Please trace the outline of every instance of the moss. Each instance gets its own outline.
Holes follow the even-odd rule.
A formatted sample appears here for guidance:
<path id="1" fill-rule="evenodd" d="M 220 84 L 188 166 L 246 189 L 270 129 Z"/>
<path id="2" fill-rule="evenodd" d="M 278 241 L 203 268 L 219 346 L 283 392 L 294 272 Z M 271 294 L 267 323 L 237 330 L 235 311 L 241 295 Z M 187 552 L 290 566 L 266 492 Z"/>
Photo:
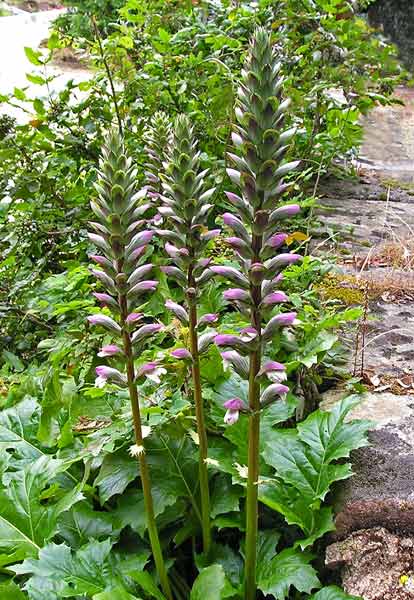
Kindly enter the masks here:
<path id="1" fill-rule="evenodd" d="M 406 191 L 409 195 L 414 195 L 414 183 L 404 182 L 390 178 L 381 180 L 381 184 L 388 189 L 395 190 L 401 190 Z M 385 199 L 387 199 L 388 193 L 385 194 Z"/>
<path id="2" fill-rule="evenodd" d="M 365 292 L 365 286 L 364 282 L 351 275 L 328 274 L 316 288 L 322 299 L 327 300 L 336 300 L 347 306 L 364 304 Z"/>

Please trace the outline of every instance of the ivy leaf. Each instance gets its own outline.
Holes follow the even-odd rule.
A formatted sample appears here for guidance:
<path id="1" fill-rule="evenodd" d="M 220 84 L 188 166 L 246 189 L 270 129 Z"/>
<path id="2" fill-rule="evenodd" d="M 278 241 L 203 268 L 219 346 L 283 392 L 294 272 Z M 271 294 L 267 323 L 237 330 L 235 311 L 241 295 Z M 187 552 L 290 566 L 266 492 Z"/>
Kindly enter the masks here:
<path id="1" fill-rule="evenodd" d="M 11 582 L 12 583 L 8 583 L 0 584 L 0 596 L 1 600 L 26 600 L 26 597 L 20 589 L 16 584 Z"/>
<path id="2" fill-rule="evenodd" d="M 308 600 L 361 600 L 363 598 L 349 595 L 336 586 L 330 586 L 324 588 L 313 595 Z"/>
<path id="3" fill-rule="evenodd" d="M 221 565 L 214 564 L 201 571 L 195 581 L 190 596 L 190 600 L 221 600 L 223 597 L 222 593 L 224 590 L 226 584 L 224 571 Z"/>
<path id="4" fill-rule="evenodd" d="M 320 587 L 320 583 L 317 577 L 315 569 L 309 564 L 313 557 L 310 553 L 305 552 L 301 552 L 293 548 L 289 548 L 284 550 L 274 557 L 271 561 L 264 563 L 259 563 L 258 568 L 258 587 L 265 595 L 271 594 L 278 600 L 283 600 L 288 596 L 291 585 L 301 592 L 309 594 L 315 587 Z"/>
<path id="5" fill-rule="evenodd" d="M 67 469 L 68 465 L 62 461 L 53 459 L 47 456 L 42 456 L 18 472 L 9 473 L 2 478 L 6 488 L 0 489 L 0 565 L 10 564 L 29 556 L 36 556 L 40 547 L 56 533 L 58 516 L 83 498 L 80 490 L 81 484 L 74 487 L 71 491 L 64 494 L 56 503 L 42 504 L 42 493 L 46 486 L 51 484 L 56 476 Z"/>

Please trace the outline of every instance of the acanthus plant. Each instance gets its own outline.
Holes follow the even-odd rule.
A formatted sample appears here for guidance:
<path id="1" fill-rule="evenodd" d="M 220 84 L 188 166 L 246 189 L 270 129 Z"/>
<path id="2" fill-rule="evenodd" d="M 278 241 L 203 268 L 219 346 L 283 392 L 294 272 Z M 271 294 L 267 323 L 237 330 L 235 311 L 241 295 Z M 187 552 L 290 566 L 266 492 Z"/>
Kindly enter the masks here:
<path id="1" fill-rule="evenodd" d="M 266 358 L 266 347 L 280 329 L 296 324 L 296 312 L 280 312 L 280 305 L 289 302 L 286 294 L 278 289 L 283 268 L 301 259 L 300 255 L 289 253 L 277 253 L 287 238 L 286 234 L 278 231 L 280 221 L 300 212 L 297 204 L 276 206 L 289 185 L 282 182 L 283 177 L 298 166 L 298 162 L 282 162 L 295 132 L 294 128 L 284 130 L 285 114 L 290 101 L 282 99 L 283 79 L 270 36 L 264 29 L 259 28 L 252 39 L 247 60 L 238 89 L 235 113 L 238 122 L 231 137 L 238 154 L 228 153 L 234 168 L 227 169 L 230 180 L 240 189 L 240 196 L 230 192 L 226 194 L 236 213 L 225 213 L 222 220 L 235 234 L 226 241 L 235 251 L 241 269 L 223 266 L 211 266 L 210 270 L 218 276 L 224 277 L 237 287 L 228 289 L 224 294 L 226 299 L 233 302 L 251 323 L 237 335 L 224 334 L 216 336 L 215 343 L 223 351 L 222 356 L 248 383 L 248 407 L 238 398 L 230 398 L 225 404 L 227 411 L 225 419 L 228 424 L 234 423 L 242 411 L 249 419 L 248 436 L 248 468 L 246 508 L 245 577 L 245 600 L 256 599 L 257 549 L 260 415 L 267 405 L 285 397 L 289 389 L 285 384 L 286 372 L 282 364 Z"/>
<path id="2" fill-rule="evenodd" d="M 203 399 L 201 386 L 200 355 L 207 351 L 214 340 L 217 331 L 209 327 L 217 321 L 217 314 L 198 315 L 197 306 L 204 286 L 212 276 L 212 272 L 207 269 L 211 259 L 205 258 L 205 250 L 207 243 L 219 233 L 217 229 L 208 230 L 207 220 L 212 204 L 208 203 L 216 189 L 207 187 L 205 179 L 208 172 L 200 168 L 200 153 L 191 123 L 186 116 L 181 115 L 176 118 L 164 176 L 162 202 L 159 212 L 163 220 L 162 228 L 156 229 L 157 235 L 165 240 L 165 250 L 172 263 L 162 268 L 165 274 L 176 282 L 183 292 L 184 301 L 180 304 L 168 298 L 166 306 L 189 331 L 187 347 L 175 348 L 171 353 L 174 358 L 187 361 L 191 365 L 193 394 L 197 428 L 199 452 L 199 474 L 203 547 L 204 552 L 208 554 L 211 544 L 210 499 L 208 469 L 208 448 Z"/>
<path id="3" fill-rule="evenodd" d="M 145 344 L 164 327 L 158 323 L 148 323 L 139 307 L 145 294 L 156 289 L 158 282 L 149 278 L 154 265 L 145 263 L 147 245 L 154 236 L 154 232 L 145 228 L 147 222 L 142 218 L 150 205 L 142 202 L 142 193 L 135 190 L 136 171 L 133 167 L 130 158 L 126 157 L 120 134 L 114 130 L 109 135 L 102 152 L 98 181 L 95 186 L 99 196 L 90 204 L 97 221 L 90 224 L 95 232 L 88 235 L 90 239 L 102 253 L 91 257 L 99 267 L 92 271 L 105 289 L 105 293 L 94 293 L 101 304 L 111 311 L 112 317 L 103 312 L 88 317 L 90 324 L 102 326 L 118 341 L 103 347 L 98 356 L 108 359 L 112 358 L 123 365 L 123 370 L 106 365 L 96 367 L 98 387 L 108 382 L 128 389 L 132 410 L 135 445 L 131 447 L 131 455 L 137 457 L 144 498 L 149 536 L 156 568 L 164 594 L 170 600 L 172 596 L 155 519 L 150 476 L 146 455 L 138 390 L 138 382 L 149 376 L 156 377 L 162 367 L 156 362 L 143 364 L 136 371 L 135 358 L 140 355 Z"/>

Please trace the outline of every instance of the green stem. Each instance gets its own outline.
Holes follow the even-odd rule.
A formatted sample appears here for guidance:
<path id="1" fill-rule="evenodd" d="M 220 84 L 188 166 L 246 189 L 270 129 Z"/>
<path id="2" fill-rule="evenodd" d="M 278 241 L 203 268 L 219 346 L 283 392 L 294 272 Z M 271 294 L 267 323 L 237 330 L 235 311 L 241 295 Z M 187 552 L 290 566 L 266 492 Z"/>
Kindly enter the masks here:
<path id="1" fill-rule="evenodd" d="M 128 312 L 126 294 L 119 293 L 120 318 L 123 335 L 124 352 L 126 361 L 128 386 L 131 403 L 135 440 L 136 444 L 141 450 L 138 455 L 139 469 L 143 491 L 145 508 L 150 542 L 157 572 L 164 595 L 170 600 L 174 600 L 172 594 L 164 561 L 156 523 L 153 501 L 151 487 L 151 483 L 147 460 L 145 455 L 144 442 L 142 434 L 142 425 L 138 393 L 135 377 L 134 359 L 131 338 L 126 323 L 126 319 Z"/>
<path id="2" fill-rule="evenodd" d="M 257 349 L 250 356 L 249 383 L 249 407 L 250 411 L 248 431 L 248 472 L 246 506 L 245 590 L 245 600 L 256 600 L 256 574 L 257 552 L 258 520 L 258 491 L 259 469 L 260 435 L 260 385 L 257 379 L 257 375 L 260 370 L 261 362 L 261 312 L 259 307 L 261 302 L 261 285 L 251 285 L 252 308 L 251 315 L 251 324 L 258 331 L 259 337 Z M 262 237 L 254 234 L 252 242 L 254 254 L 253 262 L 259 262 L 262 243 Z"/>
<path id="3" fill-rule="evenodd" d="M 192 359 L 193 395 L 194 399 L 199 445 L 199 478 L 200 486 L 201 506 L 203 549 L 205 554 L 209 553 L 211 546 L 210 502 L 208 471 L 207 461 L 208 453 L 208 445 L 204 414 L 204 408 L 202 395 L 200 365 L 198 346 L 197 321 L 197 311 L 195 293 L 195 280 L 191 265 L 188 274 L 188 278 L 189 290 L 193 290 L 194 296 L 188 293 L 189 317 L 189 325 L 190 347 Z"/>

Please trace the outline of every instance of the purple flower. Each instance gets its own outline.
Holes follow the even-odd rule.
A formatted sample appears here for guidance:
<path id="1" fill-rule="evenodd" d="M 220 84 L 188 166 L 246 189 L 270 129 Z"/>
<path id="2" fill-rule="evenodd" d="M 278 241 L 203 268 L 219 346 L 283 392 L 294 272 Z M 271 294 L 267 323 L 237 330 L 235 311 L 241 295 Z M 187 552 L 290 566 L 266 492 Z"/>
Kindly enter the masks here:
<path id="1" fill-rule="evenodd" d="M 243 287 L 243 288 L 248 289 L 249 285 L 248 279 L 239 271 L 235 267 L 219 266 L 211 266 L 210 271 L 217 275 L 228 278 L 232 282 Z"/>
<path id="2" fill-rule="evenodd" d="M 230 192 L 225 192 L 226 195 L 229 201 L 233 204 L 237 206 L 238 206 L 244 203 L 243 199 L 239 196 L 237 194 Z"/>
<path id="3" fill-rule="evenodd" d="M 279 282 L 283 280 L 284 278 L 283 274 L 279 273 L 276 277 L 270 280 L 264 280 L 262 284 L 262 292 L 263 296 L 265 296 L 271 292 L 274 291 Z"/>
<path id="4" fill-rule="evenodd" d="M 99 357 L 109 357 L 113 356 L 117 354 L 123 353 L 123 350 L 116 345 L 112 344 L 108 345 L 104 345 L 101 350 L 98 354 Z"/>
<path id="5" fill-rule="evenodd" d="M 110 261 L 105 257 L 97 255 L 90 255 L 91 260 L 104 267 L 108 268 L 113 269 L 113 265 L 111 261 Z"/>
<path id="6" fill-rule="evenodd" d="M 143 313 L 139 313 L 133 312 L 134 313 L 130 313 L 126 318 L 126 323 L 130 325 L 131 324 L 135 323 L 143 318 Z"/>
<path id="7" fill-rule="evenodd" d="M 152 239 L 154 235 L 154 231 L 144 230 L 134 235 L 125 250 L 127 256 L 129 261 L 131 261 L 131 255 L 134 251 L 147 244 Z"/>
<path id="8" fill-rule="evenodd" d="M 265 265 L 271 275 L 272 274 L 281 269 L 298 261 L 302 259 L 302 256 L 298 254 L 288 253 L 284 254 L 280 254 L 273 258 L 265 262 Z"/>
<path id="9" fill-rule="evenodd" d="M 94 292 L 93 294 L 97 300 L 103 304 L 103 305 L 110 306 L 118 307 L 118 303 L 116 301 L 113 297 L 106 293 L 100 293 Z"/>
<path id="10" fill-rule="evenodd" d="M 137 248 L 128 256 L 127 261 L 129 263 L 135 263 L 145 252 L 147 248 L 147 246 L 145 245 L 138 248 Z"/>
<path id="11" fill-rule="evenodd" d="M 131 243 L 137 244 L 136 247 L 145 245 L 149 243 L 152 239 L 154 235 L 154 231 L 150 230 L 145 230 L 136 234 L 131 241 Z"/>
<path id="12" fill-rule="evenodd" d="M 215 337 L 214 342 L 218 347 L 229 347 L 233 349 L 241 352 L 244 354 L 250 350 L 252 338 L 245 334 L 242 334 L 241 336 L 229 334 L 220 334 Z"/>
<path id="13" fill-rule="evenodd" d="M 288 235 L 284 233 L 279 233 L 272 235 L 266 242 L 266 246 L 269 246 L 273 249 L 277 249 L 283 245 L 288 237 Z"/>
<path id="14" fill-rule="evenodd" d="M 282 313 L 274 317 L 275 321 L 281 325 L 282 326 L 287 326 L 292 325 L 296 318 L 297 314 L 296 312 L 290 312 L 288 313 Z"/>
<path id="15" fill-rule="evenodd" d="M 97 366 L 96 369 L 97 378 L 95 382 L 96 387 L 103 387 L 107 381 L 115 383 L 123 387 L 127 385 L 127 380 L 125 376 L 121 372 L 116 369 L 106 366 Z"/>
<path id="16" fill-rule="evenodd" d="M 187 349 L 183 348 L 178 348 L 176 349 L 171 351 L 171 356 L 172 356 L 177 359 L 184 360 L 189 360 L 193 359 L 191 354 Z"/>
<path id="17" fill-rule="evenodd" d="M 236 237 L 229 237 L 225 239 L 226 243 L 232 248 L 236 251 L 242 256 L 249 259 L 252 255 L 252 251 L 250 247 L 242 238 Z"/>
<path id="18" fill-rule="evenodd" d="M 153 268 L 153 264 L 148 264 L 137 267 L 129 277 L 127 281 L 130 286 L 132 286 L 143 279 L 144 277 L 148 275 Z"/>
<path id="19" fill-rule="evenodd" d="M 112 332 L 121 333 L 121 327 L 110 317 L 99 313 L 94 315 L 87 317 L 87 320 L 93 325 L 98 325 L 102 326 Z"/>
<path id="20" fill-rule="evenodd" d="M 224 406 L 227 410 L 224 417 L 224 421 L 227 425 L 231 425 L 237 422 L 239 418 L 239 414 L 241 410 L 246 410 L 247 408 L 244 402 L 239 398 L 234 398 L 227 400 L 224 404 Z"/>
<path id="21" fill-rule="evenodd" d="M 139 367 L 137 374 L 137 378 L 144 376 L 155 383 L 160 384 L 161 382 L 160 376 L 167 374 L 166 369 L 159 365 L 159 363 L 155 361 L 151 362 L 145 363 Z"/>
<path id="22" fill-rule="evenodd" d="M 289 387 L 280 383 L 274 383 L 266 388 L 262 394 L 260 400 L 261 405 L 266 405 L 278 398 L 284 398 L 289 391 Z"/>
<path id="23" fill-rule="evenodd" d="M 236 397 L 228 400 L 224 403 L 224 407 L 227 409 L 234 410 L 239 410 L 246 409 L 246 405 L 241 399 Z"/>
<path id="24" fill-rule="evenodd" d="M 207 324 L 211 324 L 217 322 L 218 318 L 218 314 L 212 313 L 207 313 L 200 318 L 198 322 L 198 325 Z"/>
<path id="25" fill-rule="evenodd" d="M 279 303 L 287 302 L 288 301 L 288 297 L 287 296 L 284 292 L 280 291 L 276 291 L 272 293 L 265 296 L 262 301 L 262 304 L 267 306 Z"/>
<path id="26" fill-rule="evenodd" d="M 140 295 L 146 292 L 151 291 L 155 291 L 157 287 L 159 282 L 155 280 L 146 280 L 138 283 L 129 290 L 128 295 Z"/>
<path id="27" fill-rule="evenodd" d="M 251 341 L 256 338 L 258 334 L 257 330 L 253 327 L 249 326 L 250 327 L 243 328 L 240 332 L 241 339 L 246 342 Z"/>
<path id="28" fill-rule="evenodd" d="M 201 237 L 203 241 L 209 241 L 217 237 L 221 232 L 221 230 L 219 229 L 213 229 L 215 230 L 210 230 L 205 233 L 202 234 Z"/>
<path id="29" fill-rule="evenodd" d="M 265 275 L 266 270 L 263 264 L 262 263 L 258 263 L 256 262 L 251 264 L 249 273 L 251 282 L 255 285 L 260 285 L 262 282 Z"/>
<path id="30" fill-rule="evenodd" d="M 300 212 L 300 206 L 296 204 L 286 205 L 279 208 L 275 210 L 270 214 L 269 221 L 269 225 L 272 225 L 277 222 L 286 218 L 288 218 L 297 214 Z"/>
<path id="31" fill-rule="evenodd" d="M 225 291 L 224 290 L 223 296 L 226 300 L 230 301 L 234 301 L 249 302 L 250 298 L 250 297 L 249 293 L 245 290 L 238 288 L 231 288 Z"/>
<path id="32" fill-rule="evenodd" d="M 238 375 L 244 379 L 247 379 L 249 375 L 249 362 L 247 358 L 240 355 L 237 351 L 233 350 L 229 350 L 221 353 L 221 357 L 223 358 L 225 367 L 231 365 Z"/>
<path id="33" fill-rule="evenodd" d="M 92 269 L 91 272 L 99 281 L 101 281 L 104 286 L 112 291 L 116 290 L 114 282 L 112 278 L 103 271 L 101 270 Z"/>
<path id="34" fill-rule="evenodd" d="M 162 266 L 161 265 L 160 270 L 168 276 L 174 279 L 179 283 L 182 285 L 187 285 L 187 280 L 185 275 L 182 269 L 177 268 L 179 267 L 171 266 Z"/>
<path id="35" fill-rule="evenodd" d="M 280 328 L 289 326 L 293 324 L 296 318 L 297 314 L 296 312 L 291 312 L 289 313 L 282 313 L 275 316 L 269 321 L 263 332 L 263 340 L 265 341 L 270 340 L 273 336 Z"/>
<path id="36" fill-rule="evenodd" d="M 177 303 L 176 303 L 171 300 L 167 300 L 165 303 L 166 309 L 171 310 L 182 323 L 187 324 L 189 319 L 188 313 L 187 312 L 182 306 Z"/>
<path id="37" fill-rule="evenodd" d="M 91 233 L 88 233 L 88 237 L 91 242 L 96 246 L 100 248 L 105 252 L 111 252 L 111 248 L 107 241 L 105 240 L 103 236 Z"/>
<path id="38" fill-rule="evenodd" d="M 231 345 L 239 343 L 240 339 L 238 336 L 230 334 L 220 334 L 215 337 L 215 344 L 220 347 L 221 346 L 231 346 Z"/>
<path id="39" fill-rule="evenodd" d="M 187 248 L 178 248 L 169 242 L 167 241 L 165 245 L 165 249 L 167 253 L 171 258 L 175 259 L 184 257 L 189 255 L 189 252 Z"/>
<path id="40" fill-rule="evenodd" d="M 268 361 L 264 363 L 257 376 L 259 377 L 263 375 L 268 377 L 267 378 L 271 381 L 275 383 L 280 383 L 287 379 L 285 367 L 284 365 L 275 361 Z"/>
<path id="41" fill-rule="evenodd" d="M 215 340 L 216 335 L 217 335 L 215 331 L 210 331 L 203 334 L 198 337 L 198 350 L 200 354 L 204 353 Z"/>
<path id="42" fill-rule="evenodd" d="M 147 324 L 142 326 L 136 330 L 132 336 L 132 343 L 140 343 L 144 341 L 148 338 L 161 331 L 164 329 L 163 325 L 154 323 L 152 324 Z"/>
<path id="43" fill-rule="evenodd" d="M 223 213 L 223 218 L 224 224 L 232 229 L 236 234 L 242 238 L 245 242 L 250 243 L 250 237 L 242 221 L 237 217 L 231 213 Z"/>

